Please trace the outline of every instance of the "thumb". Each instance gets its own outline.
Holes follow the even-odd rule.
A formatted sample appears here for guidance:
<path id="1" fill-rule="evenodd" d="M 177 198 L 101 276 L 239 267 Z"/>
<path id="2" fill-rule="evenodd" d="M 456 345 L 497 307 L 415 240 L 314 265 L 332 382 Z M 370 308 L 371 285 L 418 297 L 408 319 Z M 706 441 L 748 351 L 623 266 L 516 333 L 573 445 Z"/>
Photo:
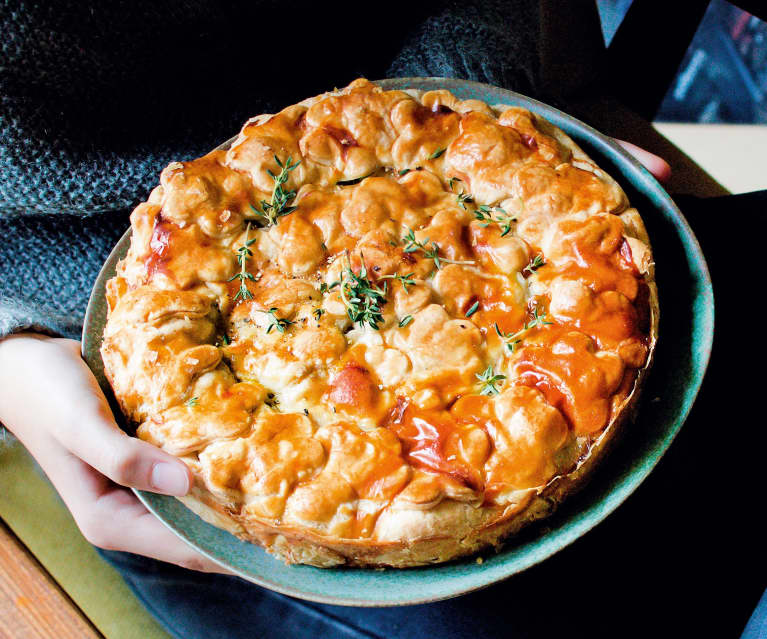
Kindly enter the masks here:
<path id="1" fill-rule="evenodd" d="M 117 426 L 107 402 L 95 378 L 87 366 L 78 356 L 67 361 L 62 367 L 67 369 L 67 388 L 71 401 L 67 402 L 63 414 L 55 418 L 57 422 L 52 430 L 58 443 L 75 456 L 116 483 L 128 487 L 182 497 L 188 493 L 193 483 L 192 473 L 182 461 L 147 442 L 128 436 Z"/>
<path id="2" fill-rule="evenodd" d="M 73 454 L 117 484 L 133 488 L 177 496 L 186 495 L 191 488 L 193 480 L 191 472 L 183 462 L 149 443 L 128 436 L 120 431 L 113 420 L 104 418 L 98 415 L 84 414 L 76 426 L 79 433 L 78 437 L 59 437 L 59 442 Z"/>

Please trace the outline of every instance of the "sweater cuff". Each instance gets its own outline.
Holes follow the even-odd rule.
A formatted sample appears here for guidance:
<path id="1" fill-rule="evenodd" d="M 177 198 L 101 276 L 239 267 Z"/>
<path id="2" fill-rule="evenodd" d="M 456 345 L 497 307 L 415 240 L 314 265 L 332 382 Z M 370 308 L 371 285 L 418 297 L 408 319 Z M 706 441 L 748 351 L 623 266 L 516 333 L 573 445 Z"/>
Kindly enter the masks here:
<path id="1" fill-rule="evenodd" d="M 82 318 L 75 316 L 67 316 L 47 308 L 28 300 L 0 295 L 0 339 L 12 334 L 25 331 L 41 333 L 56 337 L 69 337 L 75 339 L 80 339 Z"/>

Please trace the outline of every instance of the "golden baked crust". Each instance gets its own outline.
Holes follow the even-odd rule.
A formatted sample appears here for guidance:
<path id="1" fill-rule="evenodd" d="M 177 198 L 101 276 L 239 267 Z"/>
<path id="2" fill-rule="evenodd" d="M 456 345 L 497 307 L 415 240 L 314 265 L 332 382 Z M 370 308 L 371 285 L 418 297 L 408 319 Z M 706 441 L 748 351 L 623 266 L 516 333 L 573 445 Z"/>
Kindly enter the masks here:
<path id="1" fill-rule="evenodd" d="M 132 247 L 107 285 L 109 312 L 102 349 L 106 373 L 126 416 L 138 425 L 138 436 L 185 460 L 196 476 L 195 488 L 183 501 L 203 518 L 293 563 L 409 566 L 448 560 L 493 545 L 528 522 L 544 516 L 587 475 L 634 406 L 656 341 L 658 312 L 651 251 L 642 220 L 617 183 L 597 167 L 562 131 L 526 109 L 459 100 L 447 91 L 384 91 L 361 78 L 348 87 L 249 121 L 229 150 L 169 165 L 148 200 L 132 212 Z"/>

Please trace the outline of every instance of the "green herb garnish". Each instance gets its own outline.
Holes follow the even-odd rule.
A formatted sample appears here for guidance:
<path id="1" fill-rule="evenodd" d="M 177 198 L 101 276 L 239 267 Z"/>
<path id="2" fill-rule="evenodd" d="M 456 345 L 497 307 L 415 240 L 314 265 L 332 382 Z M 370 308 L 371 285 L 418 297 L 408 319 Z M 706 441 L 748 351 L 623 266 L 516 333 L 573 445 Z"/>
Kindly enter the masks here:
<path id="1" fill-rule="evenodd" d="M 444 148 L 440 148 L 436 150 L 429 156 L 428 160 L 432 160 L 437 159 L 443 155 L 445 153 L 446 149 Z"/>
<path id="2" fill-rule="evenodd" d="M 229 282 L 240 279 L 240 286 L 238 291 L 234 298 L 234 302 L 241 298 L 244 300 L 252 299 L 254 297 L 247 287 L 247 280 L 256 282 L 256 278 L 251 273 L 247 272 L 246 265 L 247 261 L 253 254 L 249 247 L 257 240 L 255 238 L 249 241 L 250 222 L 247 223 L 246 230 L 245 241 L 243 245 L 237 249 L 237 260 L 240 266 L 240 272 L 236 274 L 227 280 Z"/>
<path id="3" fill-rule="evenodd" d="M 501 231 L 501 238 L 510 233 L 511 229 L 511 224 L 517 221 L 517 217 L 508 215 L 506 211 L 500 207 L 490 207 L 486 205 L 480 205 L 475 209 L 474 214 L 477 220 L 483 223 L 481 225 L 484 229 L 491 224 L 496 224 Z"/>
<path id="4" fill-rule="evenodd" d="M 287 215 L 295 210 L 297 206 L 288 206 L 288 202 L 297 195 L 295 191 L 285 191 L 283 186 L 287 181 L 289 177 L 289 173 L 299 166 L 301 161 L 292 164 L 292 157 L 288 157 L 287 161 L 284 165 L 275 154 L 274 159 L 281 170 L 279 175 L 275 175 L 269 168 L 267 172 L 274 181 L 274 185 L 271 200 L 271 202 L 261 201 L 262 211 L 251 206 L 252 211 L 263 219 L 266 227 L 274 226 L 280 217 Z"/>
<path id="5" fill-rule="evenodd" d="M 514 333 L 505 333 L 501 332 L 496 322 L 495 329 L 498 336 L 502 339 L 507 350 L 510 354 L 514 353 L 518 345 L 529 331 L 536 327 L 553 324 L 553 322 L 545 320 L 547 316 L 545 312 L 539 312 L 537 306 L 533 311 L 533 318 L 528 322 L 526 322 L 522 329 Z"/>
<path id="6" fill-rule="evenodd" d="M 286 318 L 281 318 L 276 315 L 278 309 L 275 306 L 266 311 L 258 311 L 268 315 L 270 323 L 267 327 L 266 332 L 268 334 L 274 329 L 281 333 L 285 333 L 287 328 L 294 323 Z"/>
<path id="7" fill-rule="evenodd" d="M 538 268 L 546 264 L 542 254 L 537 254 L 531 261 L 522 271 L 523 274 L 528 271 L 531 276 Z"/>
<path id="8" fill-rule="evenodd" d="M 465 314 L 465 318 L 470 318 L 472 315 L 476 313 L 479 308 L 479 301 L 477 300 L 468 310 Z"/>
<path id="9" fill-rule="evenodd" d="M 409 323 L 413 321 L 413 316 L 411 315 L 405 315 L 399 322 L 399 327 L 404 327 L 408 325 Z"/>
<path id="10" fill-rule="evenodd" d="M 319 289 L 321 294 L 325 294 L 329 292 L 336 287 L 340 285 L 340 281 L 335 281 L 330 284 L 324 282 L 320 284 L 320 289 Z"/>
<path id="11" fill-rule="evenodd" d="M 409 232 L 401 239 L 405 244 L 404 253 L 413 253 L 420 250 L 423 254 L 425 258 L 433 260 L 436 267 L 439 271 L 443 262 L 448 263 L 462 265 L 474 265 L 474 261 L 460 261 L 452 260 L 439 256 L 439 247 L 436 242 L 431 242 L 431 248 L 429 248 L 429 238 L 427 237 L 423 242 L 419 242 L 415 237 L 414 232 L 411 228 L 407 227 Z"/>
<path id="12" fill-rule="evenodd" d="M 415 280 L 411 277 L 415 274 L 411 272 L 405 275 L 395 274 L 382 276 L 378 279 L 393 279 L 401 282 L 406 293 L 409 293 L 408 286 L 415 286 Z"/>
<path id="13" fill-rule="evenodd" d="M 185 401 L 186 406 L 191 408 L 197 405 L 199 398 L 197 397 L 192 397 Z"/>
<path id="14" fill-rule="evenodd" d="M 362 326 L 366 324 L 375 330 L 379 330 L 378 324 L 384 321 L 381 308 L 386 302 L 386 284 L 382 289 L 367 278 L 367 271 L 364 261 L 364 256 L 360 254 L 362 264 L 358 273 L 353 272 L 347 253 L 347 265 L 342 275 L 340 293 L 349 318 L 352 322 Z"/>
<path id="15" fill-rule="evenodd" d="M 486 368 L 484 372 L 480 374 L 475 374 L 476 378 L 480 381 L 481 385 L 480 394 L 490 396 L 499 394 L 498 385 L 502 383 L 506 378 L 506 376 L 501 374 L 495 374 L 492 366 L 491 365 Z"/>

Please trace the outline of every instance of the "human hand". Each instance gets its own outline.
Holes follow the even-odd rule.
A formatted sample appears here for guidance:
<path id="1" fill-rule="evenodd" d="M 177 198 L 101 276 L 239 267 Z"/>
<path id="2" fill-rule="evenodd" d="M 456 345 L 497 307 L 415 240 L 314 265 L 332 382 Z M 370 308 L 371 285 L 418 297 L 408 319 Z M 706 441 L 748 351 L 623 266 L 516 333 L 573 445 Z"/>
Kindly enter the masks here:
<path id="1" fill-rule="evenodd" d="M 192 474 L 183 462 L 148 443 L 126 435 L 116 425 L 107 402 L 91 372 L 81 358 L 79 341 L 19 333 L 0 341 L 0 420 L 22 443 L 36 459 L 63 499 L 86 539 L 100 548 L 123 551 L 146 556 L 203 572 L 227 572 L 223 568 L 199 554 L 178 538 L 147 510 L 125 486 L 171 495 L 182 496 L 188 493 L 192 484 Z"/>
<path id="2" fill-rule="evenodd" d="M 667 182 L 671 176 L 671 166 L 662 158 L 653 154 L 648 151 L 629 142 L 615 138 L 615 141 L 625 149 L 647 168 L 650 173 L 661 183 Z"/>

